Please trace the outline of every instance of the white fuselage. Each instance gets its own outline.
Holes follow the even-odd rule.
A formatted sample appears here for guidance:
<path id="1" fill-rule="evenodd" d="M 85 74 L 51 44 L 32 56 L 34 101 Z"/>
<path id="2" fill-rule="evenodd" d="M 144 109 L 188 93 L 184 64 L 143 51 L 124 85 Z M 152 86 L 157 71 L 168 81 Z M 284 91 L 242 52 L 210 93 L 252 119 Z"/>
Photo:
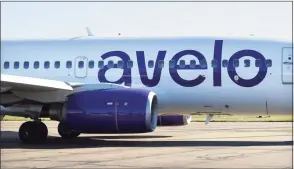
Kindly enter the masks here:
<path id="1" fill-rule="evenodd" d="M 292 44 L 285 42 L 258 40 L 234 39 L 190 38 L 111 38 L 107 39 L 99 38 L 80 38 L 72 40 L 33 40 L 3 41 L 1 45 L 1 73 L 56 80 L 73 83 L 103 83 L 103 77 L 110 82 L 114 82 L 121 78 L 128 82 L 123 84 L 135 88 L 146 88 L 152 90 L 157 94 L 159 103 L 160 113 L 190 114 L 200 112 L 243 114 L 255 114 L 260 115 L 267 114 L 288 114 L 292 112 Z M 245 87 L 238 84 L 238 80 L 241 78 L 245 80 L 246 85 L 251 85 L 250 79 L 253 79 L 259 72 L 260 68 L 255 66 L 255 59 L 250 56 L 245 56 L 239 59 L 239 66 L 235 68 L 238 75 L 231 79 L 228 72 L 228 68 L 220 63 L 216 64 L 221 67 L 216 74 L 212 62 L 215 55 L 221 55 L 221 60 L 218 61 L 228 60 L 237 52 L 242 50 L 253 50 L 262 54 L 266 59 L 271 60 L 271 64 L 268 68 L 264 79 L 255 78 L 259 83 L 249 87 Z M 187 50 L 191 50 L 199 52 L 203 55 L 207 64 L 207 69 L 196 69 L 176 70 L 179 77 L 175 81 L 171 72 L 169 61 L 178 53 Z M 104 73 L 102 78 L 98 72 L 102 70 L 98 66 L 98 62 L 103 60 L 101 56 L 111 51 L 115 54 L 120 54 L 125 53 L 133 63 L 132 67 L 128 69 L 115 68 L 111 68 Z M 164 56 L 164 66 L 156 69 L 161 69 L 161 73 L 153 74 L 156 66 L 160 65 L 155 64 L 160 51 L 162 51 L 160 55 Z M 186 66 L 190 66 L 191 60 L 195 60 L 197 66 L 200 62 L 198 58 L 190 54 L 181 57 L 180 60 L 184 60 Z M 144 59 L 148 78 L 143 84 L 141 78 L 146 78 L 139 70 L 144 68 L 138 66 L 138 62 L 142 62 Z M 112 56 L 104 60 L 104 66 L 111 60 L 116 65 L 121 58 Z M 192 80 L 196 79 L 200 75 L 204 76 L 204 81 L 197 85 L 193 84 Z M 222 40 L 221 50 L 215 48 L 216 40 Z M 72 67 L 67 69 L 66 64 L 67 60 L 72 63 Z M 245 68 L 244 63 L 246 59 L 250 60 L 249 66 Z M 46 61 L 50 63 L 49 68 L 43 68 Z M 39 62 L 39 67 L 34 69 L 34 62 Z M 19 68 L 14 68 L 14 62 L 19 62 Z M 150 60 L 154 62 L 154 67 L 148 65 Z M 92 69 L 89 63 L 90 61 L 95 61 Z M 9 62 L 9 68 L 5 68 L 5 62 Z M 137 52 L 144 52 L 144 58 Z M 123 76 L 124 70 L 131 70 Z M 79 65 L 79 61 L 84 61 L 84 65 Z M 160 79 L 156 85 L 156 78 Z M 56 62 L 60 61 L 60 67 Z M 180 64 L 179 60 L 176 64 Z"/>

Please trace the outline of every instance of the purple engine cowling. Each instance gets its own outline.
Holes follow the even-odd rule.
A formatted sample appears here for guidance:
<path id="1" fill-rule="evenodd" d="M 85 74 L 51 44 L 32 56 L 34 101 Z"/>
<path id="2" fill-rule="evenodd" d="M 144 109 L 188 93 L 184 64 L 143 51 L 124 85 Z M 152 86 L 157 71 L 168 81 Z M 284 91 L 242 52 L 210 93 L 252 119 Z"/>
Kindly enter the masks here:
<path id="1" fill-rule="evenodd" d="M 191 122 L 192 118 L 192 116 L 190 115 L 160 115 L 162 116 L 158 116 L 157 125 L 160 126 L 180 126 L 187 125 Z"/>
<path id="2" fill-rule="evenodd" d="M 154 131 L 157 125 L 158 105 L 157 97 L 155 93 L 147 90 L 126 88 L 114 88 L 110 89 L 100 89 L 75 93 L 69 96 L 66 105 L 66 116 L 65 114 L 67 124 L 74 130 L 84 133 L 145 133 Z"/>

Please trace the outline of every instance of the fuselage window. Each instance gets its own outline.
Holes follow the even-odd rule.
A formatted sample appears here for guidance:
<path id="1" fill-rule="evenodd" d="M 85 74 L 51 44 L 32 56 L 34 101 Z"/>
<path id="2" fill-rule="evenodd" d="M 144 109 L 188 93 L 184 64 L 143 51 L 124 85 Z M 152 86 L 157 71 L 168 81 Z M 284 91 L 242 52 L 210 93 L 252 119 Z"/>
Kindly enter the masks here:
<path id="1" fill-rule="evenodd" d="M 190 68 L 196 68 L 196 61 L 195 60 L 191 60 L 190 63 Z"/>
<path id="2" fill-rule="evenodd" d="M 47 69 L 50 67 L 50 62 L 49 61 L 45 61 L 44 64 L 44 68 Z"/>
<path id="3" fill-rule="evenodd" d="M 185 68 L 185 60 L 180 60 L 180 64 L 179 67 L 181 68 Z"/>
<path id="4" fill-rule="evenodd" d="M 217 67 L 217 60 L 212 60 L 211 65 L 213 68 Z"/>
<path id="5" fill-rule="evenodd" d="M 119 60 L 118 63 L 118 68 L 123 68 L 124 66 L 124 62 L 121 60 Z"/>
<path id="6" fill-rule="evenodd" d="M 90 61 L 89 61 L 88 65 L 89 63 L 88 67 L 92 69 L 93 67 L 94 69 L 94 61 L 92 60 Z"/>
<path id="7" fill-rule="evenodd" d="M 169 63 L 169 68 L 174 68 L 175 66 L 175 61 L 174 60 L 170 60 Z"/>
<path id="8" fill-rule="evenodd" d="M 71 67 L 72 69 L 72 62 L 71 61 L 67 61 L 66 64 L 66 68 L 70 69 Z"/>
<path id="9" fill-rule="evenodd" d="M 239 60 L 238 59 L 234 59 L 233 62 L 233 66 L 235 67 L 239 67 Z"/>
<path id="10" fill-rule="evenodd" d="M 227 67 L 228 65 L 228 60 L 223 60 L 222 63 L 222 67 Z"/>
<path id="11" fill-rule="evenodd" d="M 60 61 L 55 61 L 54 67 L 57 69 L 60 68 Z"/>
<path id="12" fill-rule="evenodd" d="M 99 61 L 98 64 L 98 68 L 103 68 L 104 66 L 104 61 Z"/>
<path id="13" fill-rule="evenodd" d="M 114 66 L 114 62 L 112 61 L 108 61 L 107 67 L 109 68 L 113 68 Z"/>
<path id="14" fill-rule="evenodd" d="M 148 66 L 149 68 L 153 68 L 154 66 L 154 61 L 150 60 L 148 62 Z"/>
<path id="15" fill-rule="evenodd" d="M 39 61 L 35 61 L 34 64 L 34 68 L 37 69 L 39 68 Z"/>
<path id="16" fill-rule="evenodd" d="M 4 62 L 4 68 L 7 69 L 9 68 L 9 62 L 5 61 L 7 62 Z"/>
<path id="17" fill-rule="evenodd" d="M 78 68 L 81 68 L 79 69 L 84 68 L 84 61 L 79 61 L 78 64 Z"/>
<path id="18" fill-rule="evenodd" d="M 17 69 L 19 68 L 19 62 L 17 61 L 15 62 L 14 63 L 14 68 Z"/>
<path id="19" fill-rule="evenodd" d="M 244 67 L 250 67 L 250 61 L 251 60 L 248 59 L 244 60 Z"/>
<path id="20" fill-rule="evenodd" d="M 30 62 L 26 61 L 24 63 L 24 68 L 27 69 L 29 68 L 29 63 Z"/>
<path id="21" fill-rule="evenodd" d="M 159 62 L 159 68 L 163 68 L 164 66 L 164 62 L 165 61 L 161 60 Z"/>
<path id="22" fill-rule="evenodd" d="M 131 60 L 130 59 L 127 63 L 127 67 L 130 68 L 134 67 L 133 66 L 133 61 Z"/>
<path id="23" fill-rule="evenodd" d="M 201 68 L 206 68 L 207 66 L 205 60 L 200 60 L 200 64 Z"/>
<path id="24" fill-rule="evenodd" d="M 267 67 L 271 67 L 272 65 L 272 60 L 268 59 L 266 61 L 266 65 Z"/>
<path id="25" fill-rule="evenodd" d="M 259 59 L 255 60 L 255 65 L 256 67 L 260 67 L 261 65 L 261 61 L 262 60 Z"/>

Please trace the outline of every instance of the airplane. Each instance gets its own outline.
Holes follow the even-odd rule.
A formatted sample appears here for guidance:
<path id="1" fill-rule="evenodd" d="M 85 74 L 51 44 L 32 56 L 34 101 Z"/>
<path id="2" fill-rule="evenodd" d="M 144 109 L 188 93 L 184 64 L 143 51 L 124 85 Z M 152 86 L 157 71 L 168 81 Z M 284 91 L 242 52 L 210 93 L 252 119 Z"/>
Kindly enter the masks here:
<path id="1" fill-rule="evenodd" d="M 292 93 L 293 81 L 292 77 L 293 53 L 293 46 L 292 42 L 277 40 L 268 40 L 252 38 L 204 37 L 146 37 L 142 38 L 130 37 L 96 37 L 87 29 L 89 36 L 85 36 L 73 38 L 17 40 L 1 40 L 1 119 L 6 115 L 28 117 L 33 120 L 25 122 L 19 127 L 19 138 L 23 143 L 30 144 L 44 143 L 48 135 L 48 130 L 46 126 L 40 119 L 46 117 L 59 122 L 57 131 L 63 139 L 74 139 L 82 133 L 98 133 L 111 134 L 142 133 L 153 132 L 159 126 L 177 126 L 188 125 L 191 121 L 191 114 L 203 113 L 207 115 L 206 124 L 211 120 L 214 115 L 228 114 L 247 115 L 287 115 L 292 114 Z"/>

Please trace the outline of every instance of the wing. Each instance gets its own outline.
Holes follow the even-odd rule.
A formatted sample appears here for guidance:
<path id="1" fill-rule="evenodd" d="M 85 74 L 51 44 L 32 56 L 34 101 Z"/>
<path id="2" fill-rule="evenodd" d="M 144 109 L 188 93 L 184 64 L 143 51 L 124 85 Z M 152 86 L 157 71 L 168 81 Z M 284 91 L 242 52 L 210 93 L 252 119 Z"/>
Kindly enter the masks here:
<path id="1" fill-rule="evenodd" d="M 1 89 L 0 104 L 11 104 L 19 102 L 25 99 L 32 101 L 36 101 L 42 103 L 51 103 L 62 102 L 66 101 L 66 97 L 70 94 L 77 92 L 92 90 L 113 88 L 127 87 L 116 84 L 106 83 L 87 84 L 74 82 L 66 82 L 60 81 L 29 77 L 1 74 Z"/>
<path id="2" fill-rule="evenodd" d="M 5 115 L 19 116 L 26 117 L 35 117 L 36 113 L 40 113 L 42 109 L 44 104 L 57 103 L 62 103 L 67 101 L 67 96 L 73 93 L 94 90 L 114 88 L 124 88 L 127 86 L 122 86 L 117 84 L 105 83 L 86 84 L 82 83 L 72 82 L 67 82 L 52 80 L 20 76 L 1 74 L 1 87 L 0 104 L 1 108 L 0 113 L 0 122 Z"/>
<path id="3" fill-rule="evenodd" d="M 33 92 L 38 92 L 53 91 L 60 90 L 67 91 L 71 91 L 74 89 L 70 85 L 64 82 L 60 81 L 51 80 L 38 78 L 27 77 L 21 76 L 2 74 L 1 75 L 1 92 L 4 92 L 10 90 L 16 91 Z"/>

